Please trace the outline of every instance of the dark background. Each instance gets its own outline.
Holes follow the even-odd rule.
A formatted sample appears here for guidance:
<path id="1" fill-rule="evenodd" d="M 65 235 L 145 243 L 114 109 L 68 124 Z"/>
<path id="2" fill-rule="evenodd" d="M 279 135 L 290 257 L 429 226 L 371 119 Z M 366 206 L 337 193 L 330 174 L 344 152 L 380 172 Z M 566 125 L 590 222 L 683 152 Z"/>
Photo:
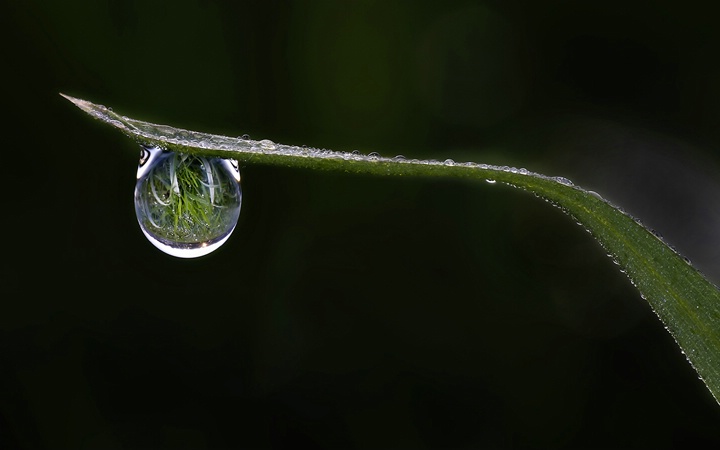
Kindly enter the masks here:
<path id="1" fill-rule="evenodd" d="M 454 181 L 381 178 L 255 166 L 243 167 L 244 204 L 237 230 L 223 248 L 200 260 L 177 260 L 158 251 L 140 234 L 132 203 L 138 149 L 128 138 L 86 116 L 57 94 L 63 92 L 113 107 L 123 115 L 197 130 L 341 150 L 510 165 L 570 179 L 600 193 L 659 232 L 713 281 L 720 282 L 720 32 L 717 8 L 701 1 L 389 1 L 5 1 L 1 13 L 4 185 L 2 299 L 0 314 L 0 448 L 283 448 L 302 444 L 320 448 L 679 448 L 720 445 L 720 408 L 651 310 L 587 232 L 547 203 L 509 187 Z"/>

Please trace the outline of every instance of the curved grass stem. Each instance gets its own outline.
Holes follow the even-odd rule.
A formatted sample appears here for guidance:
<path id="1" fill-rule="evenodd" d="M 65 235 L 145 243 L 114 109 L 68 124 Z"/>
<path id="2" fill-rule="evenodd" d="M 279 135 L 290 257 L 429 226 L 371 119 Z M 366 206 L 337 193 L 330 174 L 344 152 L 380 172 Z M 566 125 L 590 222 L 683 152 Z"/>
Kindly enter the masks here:
<path id="1" fill-rule="evenodd" d="M 331 151 L 278 144 L 265 140 L 258 141 L 215 135 L 144 122 L 120 115 L 101 105 L 63 95 L 86 113 L 118 129 L 139 143 L 197 156 L 231 158 L 247 164 L 267 164 L 291 167 L 380 175 L 463 178 L 501 182 L 533 193 L 556 205 L 586 228 L 621 268 L 669 331 L 716 400 L 720 403 L 720 291 L 668 245 L 634 219 L 594 193 L 585 190 L 560 177 L 551 177 L 521 169 L 480 164 L 430 161 Z"/>

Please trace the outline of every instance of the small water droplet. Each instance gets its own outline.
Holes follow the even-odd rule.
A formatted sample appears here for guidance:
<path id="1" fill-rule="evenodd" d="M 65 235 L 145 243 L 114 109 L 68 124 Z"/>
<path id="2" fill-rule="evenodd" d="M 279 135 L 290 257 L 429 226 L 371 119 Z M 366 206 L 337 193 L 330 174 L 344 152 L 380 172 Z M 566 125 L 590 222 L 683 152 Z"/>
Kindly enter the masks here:
<path id="1" fill-rule="evenodd" d="M 353 155 L 359 155 L 361 154 L 359 150 L 354 150 L 350 153 Z"/>
<path id="2" fill-rule="evenodd" d="M 266 139 L 259 141 L 260 148 L 264 151 L 270 151 L 275 150 L 276 146 L 275 143 L 270 140 Z"/>
<path id="3" fill-rule="evenodd" d="M 376 152 L 372 152 L 368 154 L 368 157 L 372 159 L 376 159 L 380 158 L 380 154 Z"/>
<path id="4" fill-rule="evenodd" d="M 212 252 L 225 243 L 237 224 L 241 206 L 240 174 L 235 161 L 216 158 L 209 158 L 167 151 L 154 147 L 145 149 L 149 154 L 145 163 L 138 166 L 137 180 L 134 198 L 137 219 L 141 229 L 150 242 L 160 250 L 170 255 L 182 258 L 195 258 Z"/>
<path id="5" fill-rule="evenodd" d="M 249 134 L 243 134 L 240 138 L 244 140 L 250 140 L 251 138 Z"/>
<path id="6" fill-rule="evenodd" d="M 406 160 L 406 157 L 405 156 L 400 154 L 401 155 L 397 155 L 392 159 L 399 160 Z"/>
<path id="7" fill-rule="evenodd" d="M 445 165 L 449 166 L 453 166 L 455 165 L 455 161 L 452 159 L 446 159 L 444 162 Z"/>
<path id="8" fill-rule="evenodd" d="M 558 176 L 559 177 L 554 177 L 554 180 L 563 185 L 568 186 L 574 186 L 574 183 L 568 179 L 567 178 Z"/>
<path id="9" fill-rule="evenodd" d="M 496 180 L 492 179 L 486 179 L 486 182 L 490 184 L 495 184 L 496 182 Z"/>

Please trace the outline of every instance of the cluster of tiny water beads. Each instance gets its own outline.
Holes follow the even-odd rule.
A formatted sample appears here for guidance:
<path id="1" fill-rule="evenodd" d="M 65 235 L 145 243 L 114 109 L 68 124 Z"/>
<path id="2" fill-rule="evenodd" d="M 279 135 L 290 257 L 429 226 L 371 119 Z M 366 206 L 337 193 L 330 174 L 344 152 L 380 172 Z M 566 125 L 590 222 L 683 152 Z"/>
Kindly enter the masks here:
<path id="1" fill-rule="evenodd" d="M 167 254 L 181 258 L 195 258 L 209 254 L 224 244 L 236 227 L 241 207 L 242 196 L 239 170 L 234 160 L 196 156 L 164 150 L 158 147 L 142 147 L 138 168 L 134 199 L 137 220 L 143 233 L 154 246 Z"/>

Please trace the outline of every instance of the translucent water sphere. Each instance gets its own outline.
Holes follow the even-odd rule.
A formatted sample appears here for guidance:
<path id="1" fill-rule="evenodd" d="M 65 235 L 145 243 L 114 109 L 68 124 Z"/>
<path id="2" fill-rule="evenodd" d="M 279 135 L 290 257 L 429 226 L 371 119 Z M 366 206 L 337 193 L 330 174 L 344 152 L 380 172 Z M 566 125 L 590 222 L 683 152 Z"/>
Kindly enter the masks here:
<path id="1" fill-rule="evenodd" d="M 179 258 L 196 258 L 210 253 L 225 243 L 236 226 L 240 212 L 242 197 L 240 185 L 240 174 L 235 161 L 217 158 L 209 158 L 167 151 L 156 147 L 143 147 L 138 168 L 134 199 L 137 218 L 141 229 L 150 242 L 163 252 Z"/>

